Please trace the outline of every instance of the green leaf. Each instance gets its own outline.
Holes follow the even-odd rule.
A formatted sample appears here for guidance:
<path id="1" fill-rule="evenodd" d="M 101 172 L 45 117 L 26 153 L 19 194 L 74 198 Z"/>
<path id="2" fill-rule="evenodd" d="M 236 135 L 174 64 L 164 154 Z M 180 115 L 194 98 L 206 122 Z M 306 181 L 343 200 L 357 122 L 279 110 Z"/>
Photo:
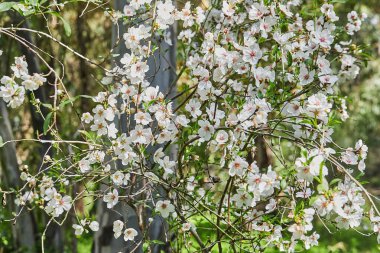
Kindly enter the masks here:
<path id="1" fill-rule="evenodd" d="M 75 102 L 76 100 L 80 98 L 80 96 L 75 96 L 75 97 L 68 99 L 67 99 L 63 101 L 59 104 L 60 109 L 62 109 L 68 104 Z"/>
<path id="2" fill-rule="evenodd" d="M 318 198 L 318 196 L 314 196 L 310 198 L 309 201 L 309 205 L 313 205 Z"/>
<path id="3" fill-rule="evenodd" d="M 66 36 L 70 37 L 72 32 L 71 29 L 70 24 L 57 12 L 56 12 L 52 11 L 54 12 L 49 12 L 50 14 L 55 16 L 60 19 L 61 19 L 62 23 L 63 23 L 64 29 Z"/>
<path id="4" fill-rule="evenodd" d="M 280 187 L 281 185 L 281 189 L 286 189 L 287 185 L 287 183 L 285 179 L 283 179 L 282 181 L 281 179 Z"/>
<path id="5" fill-rule="evenodd" d="M 69 99 L 65 100 L 59 104 L 59 106 L 61 109 L 66 105 L 75 101 L 75 99 Z"/>
<path id="6" fill-rule="evenodd" d="M 43 127 L 44 135 L 46 135 L 47 131 L 48 131 L 51 120 L 53 113 L 51 112 L 46 116 Z"/>
<path id="7" fill-rule="evenodd" d="M 155 244 L 164 245 L 165 245 L 165 243 L 159 240 L 151 240 L 151 243 Z"/>
<path id="8" fill-rule="evenodd" d="M 287 57 L 287 61 L 288 67 L 292 66 L 293 61 L 292 54 L 289 52 L 288 51 Z"/>
<path id="9" fill-rule="evenodd" d="M 90 140 L 94 142 L 95 142 L 97 137 L 94 133 L 95 132 L 88 132 L 84 130 L 79 130 L 78 132 L 86 136 L 88 140 Z"/>
<path id="10" fill-rule="evenodd" d="M 337 178 L 333 179 L 330 183 L 330 186 L 334 185 L 334 184 L 339 182 L 343 180 L 339 178 Z"/>
<path id="11" fill-rule="evenodd" d="M 37 0 L 30 0 L 29 3 L 30 4 L 33 6 L 38 6 L 39 5 L 39 1 Z"/>
<path id="12" fill-rule="evenodd" d="M 327 181 L 324 177 L 322 180 L 322 183 L 317 186 L 317 189 L 319 193 L 323 193 L 328 191 L 329 190 L 329 186 Z"/>
<path id="13" fill-rule="evenodd" d="M 80 95 L 80 97 L 84 98 L 93 99 L 93 97 L 88 95 Z"/>
<path id="14" fill-rule="evenodd" d="M 72 32 L 71 29 L 70 24 L 62 17 L 59 18 L 62 20 L 66 36 L 70 37 Z"/>
<path id="15" fill-rule="evenodd" d="M 49 109 L 53 109 L 53 106 L 50 104 L 46 103 L 42 103 L 41 105 Z"/>
<path id="16" fill-rule="evenodd" d="M 146 252 L 149 248 L 149 242 L 144 242 L 143 245 L 143 252 Z"/>
<path id="17" fill-rule="evenodd" d="M 0 148 L 4 146 L 3 138 L 0 136 Z"/>
<path id="18" fill-rule="evenodd" d="M 2 2 L 4 3 L 0 3 L 0 12 L 4 12 L 10 10 L 13 6 L 17 4 L 17 2 Z"/>

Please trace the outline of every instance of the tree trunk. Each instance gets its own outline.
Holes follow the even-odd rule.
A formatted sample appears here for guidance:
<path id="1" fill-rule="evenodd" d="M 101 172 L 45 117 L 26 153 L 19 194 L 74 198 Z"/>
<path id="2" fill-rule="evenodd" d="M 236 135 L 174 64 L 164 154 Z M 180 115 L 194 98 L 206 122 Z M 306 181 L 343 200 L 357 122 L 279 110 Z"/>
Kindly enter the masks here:
<path id="1" fill-rule="evenodd" d="M 267 168 L 270 164 L 271 166 L 271 158 L 269 154 L 270 152 L 268 149 L 263 136 L 261 135 L 260 135 L 256 137 L 255 142 L 256 147 L 255 154 L 255 159 L 259 168 Z"/>
<path id="2" fill-rule="evenodd" d="M 34 250 L 36 238 L 36 224 L 32 213 L 24 209 L 23 211 L 17 219 L 15 224 L 12 228 L 12 232 L 13 236 L 15 249 L 24 249 L 23 252 L 29 252 Z M 9 143 L 0 149 L 0 166 L 2 170 L 0 174 L 6 184 L 7 189 L 13 188 L 17 189 L 21 187 L 22 183 L 20 180 L 20 172 L 17 160 L 17 155 L 15 143 Z M 3 100 L 0 100 L 0 135 L 4 142 L 9 141 L 14 139 L 7 109 Z M 14 204 L 14 195 L 11 195 L 7 200 L 7 202 L 12 211 L 18 213 L 21 208 Z"/>
<path id="3" fill-rule="evenodd" d="M 141 232 L 147 232 L 140 229 L 146 229 L 145 225 L 151 216 L 151 208 L 142 209 L 137 207 L 133 207 L 120 203 L 112 210 L 107 209 L 105 204 L 100 199 L 97 204 L 97 218 L 101 227 L 94 240 L 93 251 L 95 253 L 131 252 L 137 245 L 124 242 L 122 236 L 116 240 L 113 235 L 113 221 L 118 219 L 126 222 L 127 227 L 132 227 L 138 231 L 139 235 L 136 239 L 137 243 L 141 241 Z M 169 85 L 174 81 L 176 68 L 175 59 L 175 46 L 170 46 L 162 41 L 160 46 L 161 50 L 148 59 L 149 70 L 147 76 L 152 86 L 159 86 L 161 92 L 165 94 L 168 92 L 175 93 L 175 87 L 171 91 Z M 148 233 L 151 240 L 167 241 L 169 239 L 165 237 L 167 229 L 167 225 L 162 217 L 156 216 L 150 226 Z M 128 51 L 123 43 L 119 43 L 113 53 L 118 54 L 122 57 Z M 152 247 L 152 253 L 169 252 L 168 246 L 156 245 Z M 115 1 L 115 10 L 122 11 L 126 1 Z M 117 125 L 120 125 L 121 132 L 125 132 L 125 118 L 121 118 Z M 117 27 L 114 26 L 112 40 L 114 45 L 117 39 Z M 119 24 L 120 29 L 119 32 L 120 36 L 126 32 L 123 25 Z M 142 243 L 134 252 L 143 252 Z M 174 45 L 175 32 L 172 28 L 172 39 Z M 138 191 L 138 188 L 133 191 Z"/>

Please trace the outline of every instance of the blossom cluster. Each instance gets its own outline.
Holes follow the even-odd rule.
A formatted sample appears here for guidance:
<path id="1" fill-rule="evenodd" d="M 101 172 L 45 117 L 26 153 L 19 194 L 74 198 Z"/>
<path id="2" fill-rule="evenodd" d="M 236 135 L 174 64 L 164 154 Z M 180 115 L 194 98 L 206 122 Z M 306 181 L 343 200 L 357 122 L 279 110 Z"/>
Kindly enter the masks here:
<path id="1" fill-rule="evenodd" d="M 8 106 L 12 108 L 16 108 L 23 104 L 25 99 L 25 95 L 26 91 L 34 91 L 38 89 L 47 79 L 40 74 L 36 73 L 29 75 L 28 69 L 28 65 L 24 57 L 15 57 L 15 63 L 10 67 L 13 73 L 11 77 L 9 76 L 2 76 L 0 82 L 3 86 L 0 86 L 0 97 L 6 102 Z"/>

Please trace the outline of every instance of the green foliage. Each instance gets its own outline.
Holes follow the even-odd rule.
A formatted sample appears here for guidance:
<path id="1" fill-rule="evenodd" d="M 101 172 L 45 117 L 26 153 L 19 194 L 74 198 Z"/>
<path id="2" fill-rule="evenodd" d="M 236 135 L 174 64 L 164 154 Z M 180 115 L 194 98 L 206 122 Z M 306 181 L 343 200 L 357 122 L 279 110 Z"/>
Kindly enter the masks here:
<path id="1" fill-rule="evenodd" d="M 342 231 L 331 234 L 324 228 L 322 224 L 319 224 L 319 231 L 321 231 L 321 236 L 320 241 L 318 246 L 306 251 L 296 251 L 302 253 L 342 253 L 372 253 L 379 252 L 380 248 L 377 243 L 376 238 L 372 236 L 363 238 L 363 236 L 355 231 Z M 269 248 L 264 251 L 264 253 L 279 253 L 279 251 Z"/>
<path id="2" fill-rule="evenodd" d="M 4 3 L 0 3 L 0 12 L 4 12 L 9 10 L 18 3 L 16 2 L 2 2 Z"/>

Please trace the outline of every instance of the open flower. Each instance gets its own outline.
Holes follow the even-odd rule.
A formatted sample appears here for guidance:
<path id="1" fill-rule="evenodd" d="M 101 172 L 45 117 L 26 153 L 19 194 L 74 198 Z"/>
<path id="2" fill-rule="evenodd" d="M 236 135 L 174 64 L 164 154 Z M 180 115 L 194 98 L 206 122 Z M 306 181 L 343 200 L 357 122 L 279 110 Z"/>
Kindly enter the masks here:
<path id="1" fill-rule="evenodd" d="M 74 231 L 75 235 L 83 235 L 81 234 L 85 231 L 84 230 L 83 226 L 77 224 L 73 224 L 72 227 L 74 228 L 75 232 Z"/>
<path id="2" fill-rule="evenodd" d="M 89 228 L 93 231 L 95 232 L 99 230 L 99 223 L 97 221 L 93 221 L 89 224 Z"/>
<path id="3" fill-rule="evenodd" d="M 116 238 L 120 237 L 122 230 L 124 226 L 124 223 L 122 221 L 118 220 L 117 220 L 113 222 L 113 227 L 114 237 Z"/>
<path id="4" fill-rule="evenodd" d="M 241 177 L 243 174 L 247 169 L 249 164 L 243 159 L 241 157 L 237 156 L 234 161 L 232 161 L 229 165 L 229 174 L 230 176 L 234 176 L 237 175 Z"/>
<path id="5" fill-rule="evenodd" d="M 215 131 L 213 126 L 208 121 L 204 120 L 199 120 L 198 123 L 200 127 L 200 129 L 198 131 L 199 136 L 206 141 L 210 140 L 212 135 L 214 132 Z"/>
<path id="6" fill-rule="evenodd" d="M 127 241 L 133 241 L 136 236 L 138 235 L 138 232 L 133 228 L 127 228 L 124 232 L 124 240 Z"/>
<path id="7" fill-rule="evenodd" d="M 171 204 L 169 200 L 167 200 L 161 201 L 161 200 L 156 203 L 156 211 L 158 211 L 161 215 L 163 218 L 167 218 L 170 214 L 171 213 L 175 211 L 174 205 Z"/>
<path id="8" fill-rule="evenodd" d="M 108 203 L 107 204 L 107 208 L 111 208 L 115 206 L 118 202 L 119 199 L 118 192 L 115 188 L 113 191 L 106 194 L 103 198 L 104 202 Z"/>

